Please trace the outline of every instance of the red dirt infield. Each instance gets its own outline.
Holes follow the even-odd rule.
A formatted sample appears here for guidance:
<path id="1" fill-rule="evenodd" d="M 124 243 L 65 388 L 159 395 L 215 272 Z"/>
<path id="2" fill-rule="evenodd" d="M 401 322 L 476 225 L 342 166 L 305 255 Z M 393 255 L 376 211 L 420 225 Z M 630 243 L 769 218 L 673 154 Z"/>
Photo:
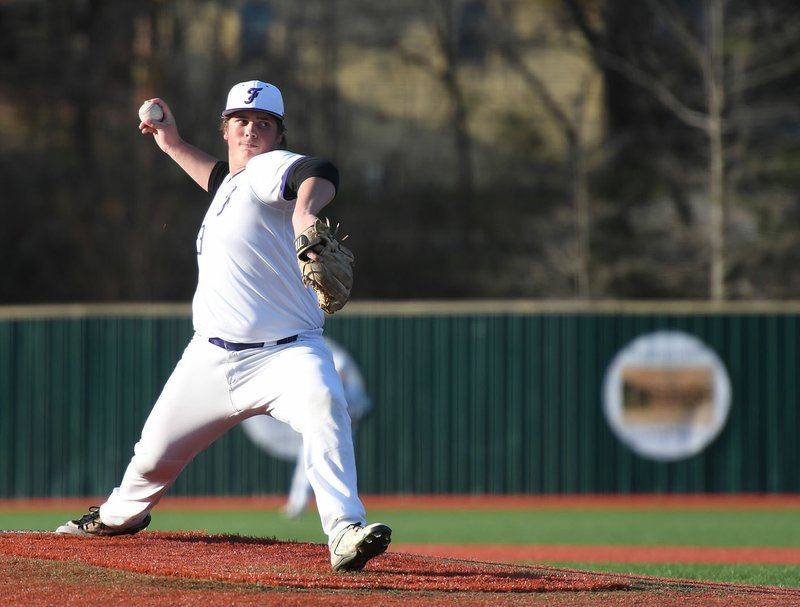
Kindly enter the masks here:
<path id="1" fill-rule="evenodd" d="M 522 561 L 756 563 L 800 564 L 800 549 L 746 548 L 594 546 L 425 545 L 395 544 L 358 574 L 332 574 L 325 545 L 206 533 L 145 531 L 137 535 L 113 538 L 80 538 L 44 532 L 0 532 L 0 604 L 5 605 L 173 605 L 348 605 L 379 603 L 383 607 L 509 605 L 594 605 L 687 607 L 698 605 L 713 607 L 800 605 L 800 590 L 656 578 L 517 564 Z M 391 508 L 493 509 L 580 508 L 800 508 L 800 496 L 701 496 L 365 496 L 368 509 Z M 165 498 L 158 509 L 253 509 L 278 508 L 283 496 L 248 498 Z M 79 499 L 56 500 L 0 500 L 0 510 L 78 508 L 103 500 Z"/>
<path id="2" fill-rule="evenodd" d="M 355 574 L 335 574 L 330 571 L 326 546 L 319 544 L 296 543 L 238 536 L 210 535 L 199 532 L 146 532 L 114 538 L 84 538 L 44 532 L 0 533 L 0 599 L 3 605 L 196 605 L 250 605 L 279 604 L 352 605 L 376 602 L 386 606 L 435 605 L 637 605 L 770 606 L 800 604 L 800 589 L 791 589 L 669 580 L 571 570 L 430 557 L 391 551 L 371 561 L 365 571 Z M 379 594 L 368 600 L 363 593 Z"/>

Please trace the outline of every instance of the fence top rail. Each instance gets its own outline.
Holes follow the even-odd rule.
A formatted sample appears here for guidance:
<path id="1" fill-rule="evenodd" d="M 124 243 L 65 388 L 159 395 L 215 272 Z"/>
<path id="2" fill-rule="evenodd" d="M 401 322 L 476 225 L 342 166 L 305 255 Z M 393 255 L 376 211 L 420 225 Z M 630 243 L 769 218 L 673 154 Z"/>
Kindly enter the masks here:
<path id="1" fill-rule="evenodd" d="M 541 314 L 613 314 L 636 315 L 665 314 L 695 315 L 744 314 L 800 314 L 800 301 L 740 301 L 718 302 L 694 300 L 669 301 L 577 300 L 481 300 L 374 300 L 352 301 L 336 316 L 407 316 Z M 191 317 L 191 303 L 97 303 L 0 305 L 0 320 L 11 320 L 107 317 Z"/>

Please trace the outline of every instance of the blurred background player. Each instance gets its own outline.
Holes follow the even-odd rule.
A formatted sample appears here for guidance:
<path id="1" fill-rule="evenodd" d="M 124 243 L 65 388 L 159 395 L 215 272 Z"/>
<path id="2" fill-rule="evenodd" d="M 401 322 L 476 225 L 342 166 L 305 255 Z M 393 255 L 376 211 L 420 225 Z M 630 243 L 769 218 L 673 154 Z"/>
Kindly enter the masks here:
<path id="1" fill-rule="evenodd" d="M 262 450 L 275 457 L 296 463 L 287 500 L 282 510 L 288 517 L 297 517 L 305 511 L 313 495 L 313 491 L 306 474 L 302 445 L 302 437 L 287 424 L 265 414 L 244 420 L 242 427 L 249 439 Z M 335 367 L 342 380 L 353 433 L 354 434 L 361 420 L 371 412 L 373 404 L 366 390 L 362 374 L 354 358 L 340 345 L 326 337 L 325 341 L 332 353 Z"/>

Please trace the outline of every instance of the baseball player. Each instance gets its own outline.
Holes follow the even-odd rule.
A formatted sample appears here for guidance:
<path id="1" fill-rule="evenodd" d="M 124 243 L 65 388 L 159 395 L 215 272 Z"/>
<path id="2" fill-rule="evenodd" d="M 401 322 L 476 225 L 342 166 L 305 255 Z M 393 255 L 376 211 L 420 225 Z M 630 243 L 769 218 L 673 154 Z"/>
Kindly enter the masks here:
<path id="1" fill-rule="evenodd" d="M 303 455 L 335 571 L 357 571 L 389 546 L 392 529 L 381 523 L 366 524 L 364 507 L 358 496 L 351 428 L 343 386 L 323 337 L 324 316 L 314 291 L 305 286 L 299 268 L 295 238 L 319 221 L 318 214 L 333 200 L 338 186 L 338 170 L 328 161 L 291 152 L 286 149 L 283 98 L 277 87 L 255 79 L 234 85 L 222 115 L 222 135 L 227 144 L 227 163 L 183 141 L 170 108 L 162 99 L 151 99 L 163 109 L 162 120 L 144 119 L 139 125 L 142 134 L 151 134 L 157 145 L 212 197 L 197 237 L 198 282 L 192 305 L 194 334 L 148 416 L 122 480 L 102 505 L 91 507 L 88 513 L 57 528 L 56 532 L 86 536 L 111 536 L 135 533 L 149 526 L 152 510 L 186 465 L 223 433 L 249 417 L 266 414 L 289 425 L 303 437 Z M 304 253 L 313 260 L 320 257 L 313 249 Z"/>
<path id="2" fill-rule="evenodd" d="M 304 512 L 313 494 L 305 469 L 305 462 L 302 446 L 302 437 L 289 426 L 269 416 L 255 416 L 244 421 L 242 427 L 249 439 L 261 449 L 276 457 L 296 462 L 288 498 L 282 510 L 286 515 L 293 518 L 298 516 Z M 326 337 L 325 341 L 332 353 L 335 367 L 342 381 L 349 415 L 354 434 L 360 421 L 372 410 L 373 404 L 366 390 L 362 375 L 354 358 L 341 346 Z"/>

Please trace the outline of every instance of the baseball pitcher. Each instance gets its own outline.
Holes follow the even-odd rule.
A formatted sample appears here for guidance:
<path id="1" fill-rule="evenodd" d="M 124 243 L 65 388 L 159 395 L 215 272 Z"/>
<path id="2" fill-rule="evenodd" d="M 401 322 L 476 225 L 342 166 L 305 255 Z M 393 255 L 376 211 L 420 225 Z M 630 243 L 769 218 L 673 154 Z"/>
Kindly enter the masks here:
<path id="1" fill-rule="evenodd" d="M 91 507 L 88 513 L 57 528 L 57 532 L 85 536 L 111 536 L 136 533 L 149 525 L 153 508 L 192 459 L 232 427 L 251 417 L 268 415 L 286 424 L 302 436 L 305 469 L 328 542 L 333 571 L 357 571 L 388 548 L 392 529 L 381 523 L 366 524 L 364 507 L 358 496 L 351 427 L 344 390 L 331 353 L 323 338 L 324 312 L 336 312 L 347 302 L 352 284 L 353 254 L 341 245 L 330 223 L 318 217 L 336 195 L 339 179 L 337 167 L 325 160 L 287 151 L 283 96 L 276 86 L 256 79 L 232 86 L 222 113 L 222 136 L 228 148 L 225 162 L 187 143 L 180 137 L 172 109 L 160 97 L 148 101 L 162 110 L 145 114 L 138 127 L 210 195 L 210 204 L 197 234 L 198 284 L 192 301 L 194 334 L 148 416 L 122 480 L 100 507 Z"/>

